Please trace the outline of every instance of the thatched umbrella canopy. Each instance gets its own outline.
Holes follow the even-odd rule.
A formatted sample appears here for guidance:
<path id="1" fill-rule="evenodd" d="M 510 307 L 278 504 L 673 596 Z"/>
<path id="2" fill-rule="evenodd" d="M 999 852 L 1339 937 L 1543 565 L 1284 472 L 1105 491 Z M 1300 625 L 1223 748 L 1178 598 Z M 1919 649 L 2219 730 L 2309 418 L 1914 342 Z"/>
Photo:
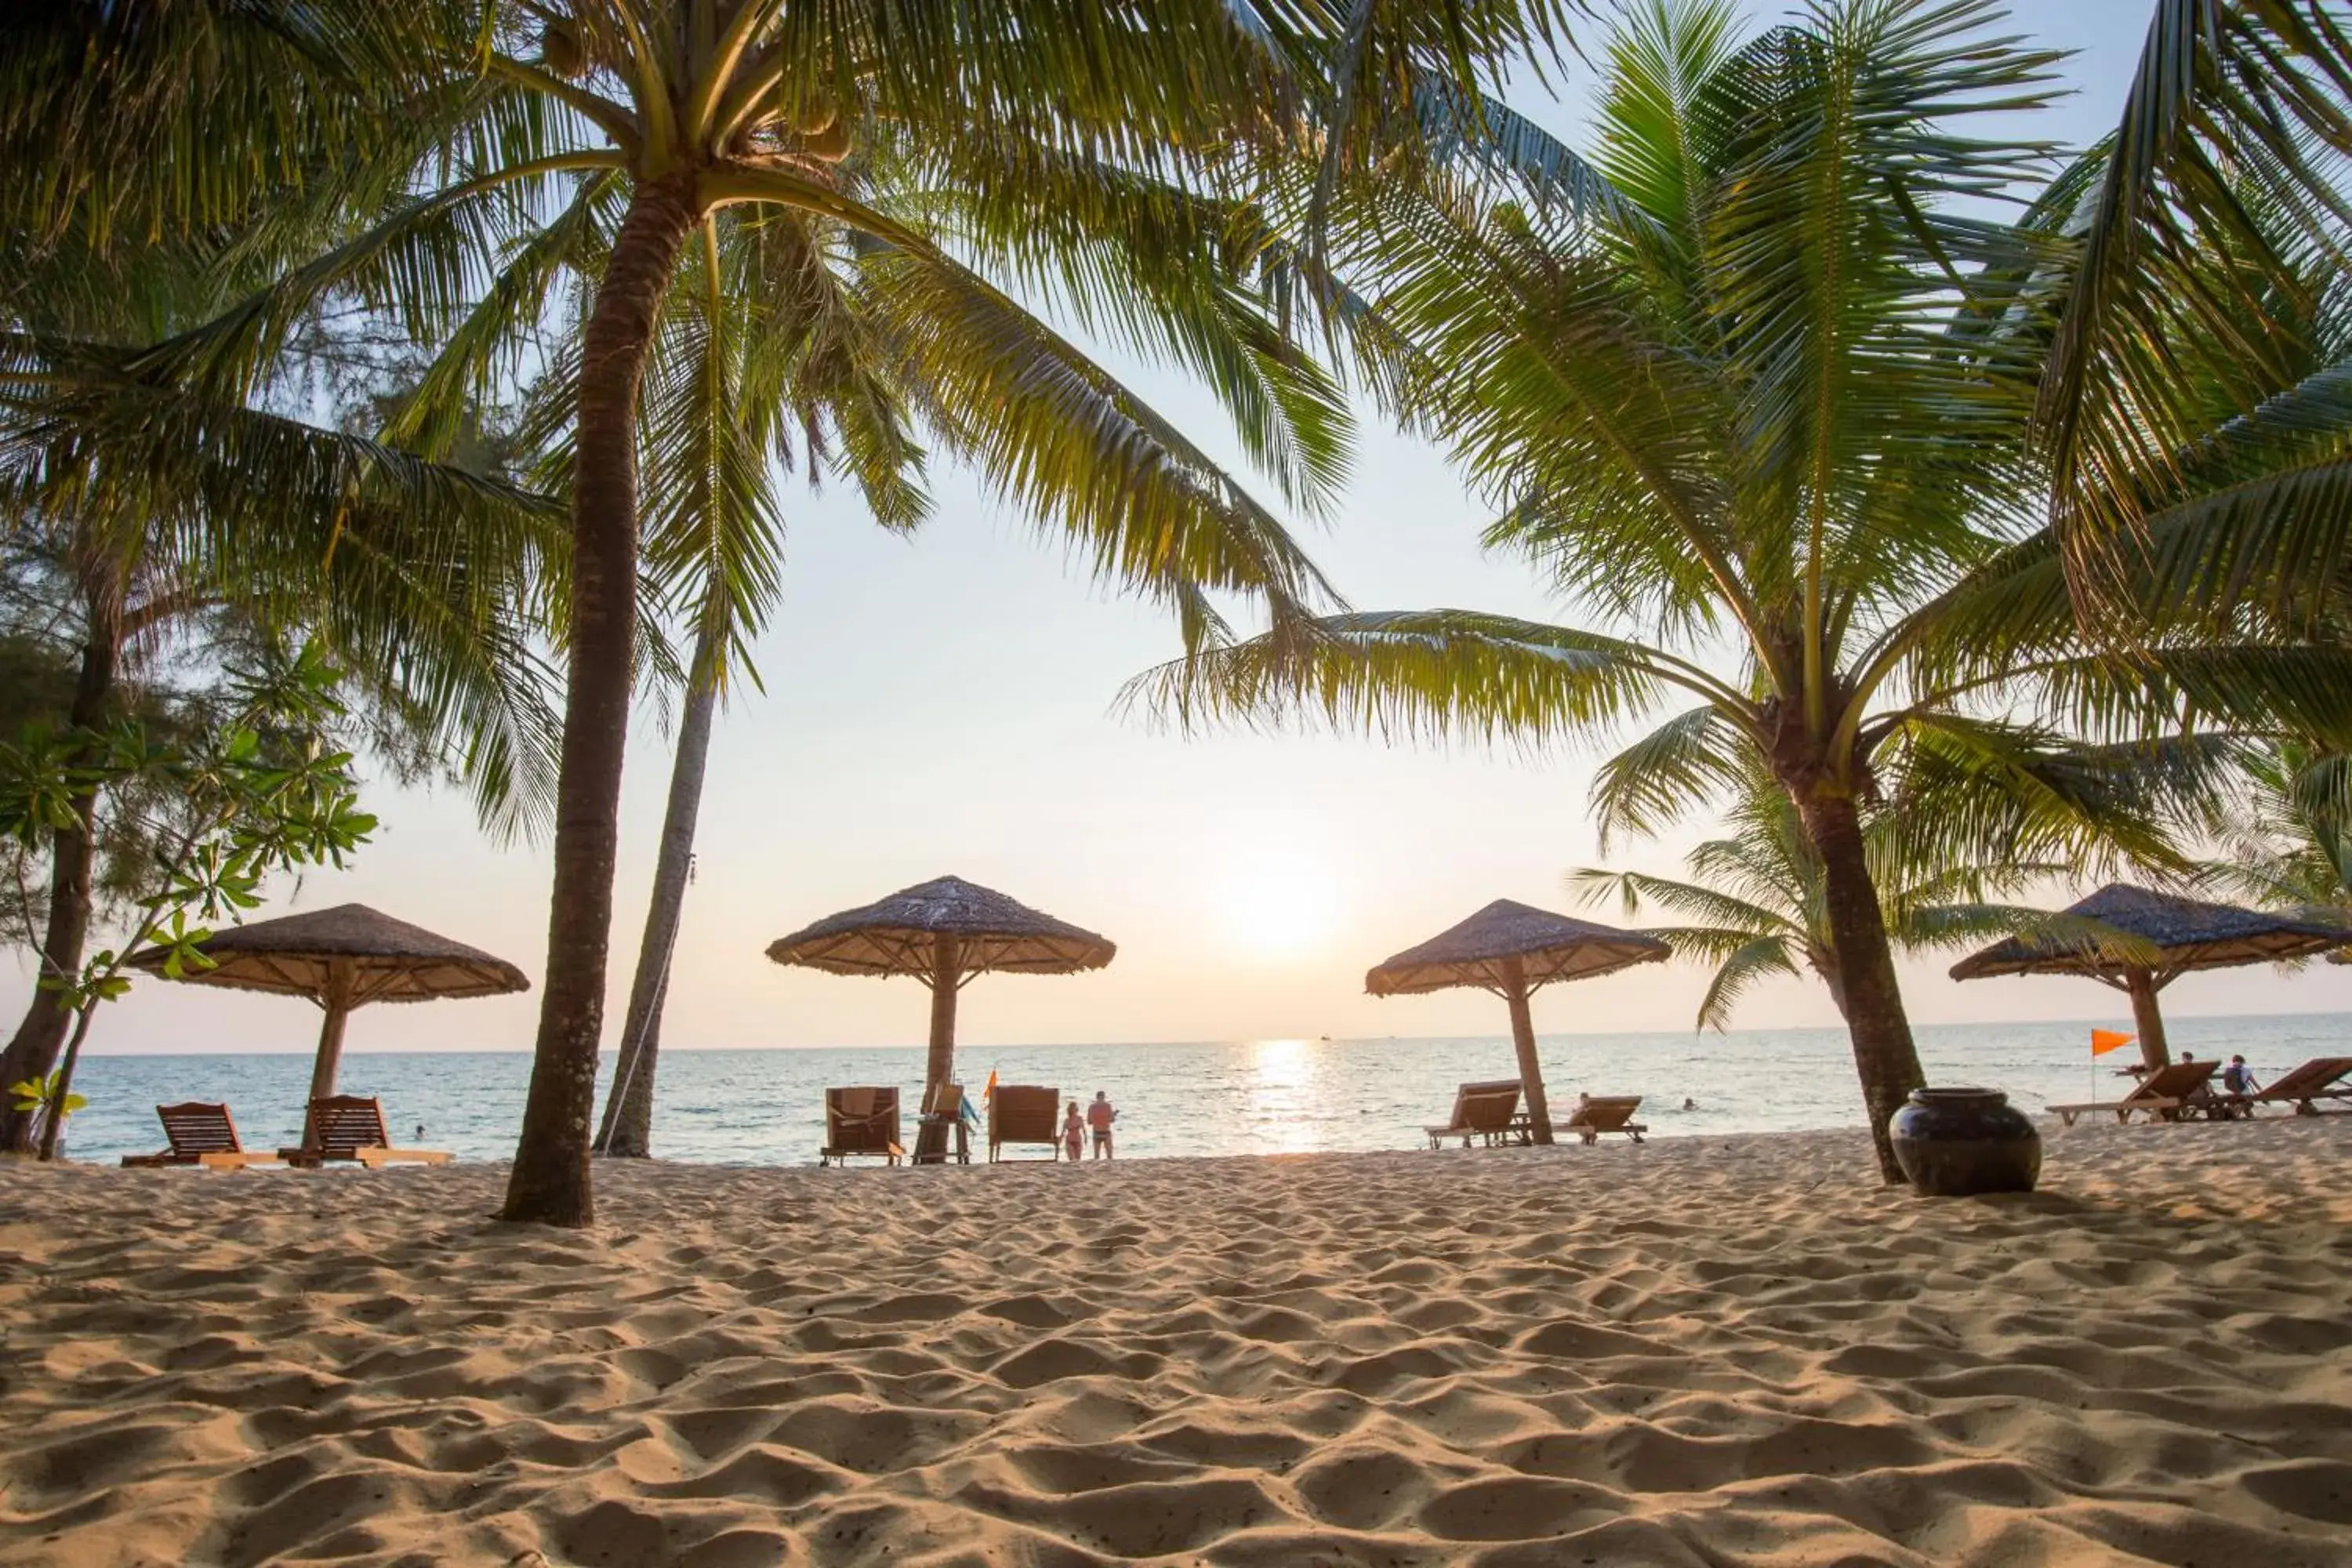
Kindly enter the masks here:
<path id="1" fill-rule="evenodd" d="M 364 905 L 353 903 L 228 928 L 205 940 L 199 949 L 216 967 L 172 976 L 187 983 L 305 996 L 325 1010 L 310 1090 L 312 1100 L 334 1094 L 346 1020 L 352 1009 L 375 1002 L 415 1002 L 527 991 L 530 983 L 518 967 L 487 952 L 383 914 Z M 162 975 L 169 950 L 152 947 L 131 956 L 127 963 Z"/>
<path id="2" fill-rule="evenodd" d="M 775 963 L 804 965 L 840 974 L 914 977 L 932 989 L 932 1005 L 926 1091 L 952 1080 L 956 995 L 971 978 L 982 973 L 1068 973 L 1105 967 L 1116 954 L 1115 944 L 1103 937 L 1030 908 L 997 891 L 948 875 L 902 889 L 875 903 L 828 917 L 770 944 L 766 953 Z"/>
<path id="3" fill-rule="evenodd" d="M 1536 1142 L 1550 1143 L 1551 1127 L 1531 1020 L 1528 995 L 1544 984 L 1598 976 L 1638 963 L 1662 961 L 1672 955 L 1668 944 L 1655 937 L 1557 914 L 1501 899 L 1430 941 L 1396 954 L 1367 973 L 1367 991 L 1377 996 L 1414 994 L 1457 986 L 1477 986 L 1503 994 L 1508 1005 L 1525 1100 Z"/>
<path id="4" fill-rule="evenodd" d="M 2352 937 L 2345 927 L 2294 914 L 2260 911 L 2168 895 L 2113 883 L 2067 908 L 2065 914 L 2134 937 L 2156 952 L 2155 965 L 2119 963 L 2090 931 L 2007 938 L 1953 964 L 1950 973 L 1958 981 L 2011 974 L 2072 974 L 2093 978 L 2130 994 L 2143 1059 L 2151 1070 L 2170 1061 L 2156 994 L 2184 972 L 2298 958 L 2342 948 Z"/>

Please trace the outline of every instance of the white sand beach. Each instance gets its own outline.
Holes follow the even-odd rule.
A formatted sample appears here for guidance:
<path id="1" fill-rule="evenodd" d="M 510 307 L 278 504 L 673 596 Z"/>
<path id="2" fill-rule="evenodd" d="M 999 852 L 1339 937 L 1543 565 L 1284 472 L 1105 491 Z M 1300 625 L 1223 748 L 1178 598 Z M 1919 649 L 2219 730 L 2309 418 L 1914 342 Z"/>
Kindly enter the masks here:
<path id="1" fill-rule="evenodd" d="M 2325 1568 L 2352 1554 L 2352 1117 L 2216 1126 L 2051 1131 L 2045 1191 L 2030 1198 L 1927 1203 L 1866 1183 L 1859 1132 L 1589 1148 L 853 1173 L 658 1165 L 599 1170 L 601 1226 L 574 1235 L 495 1224 L 499 1167 L 236 1174 L 0 1169 L 0 1563 L 93 1568 L 149 1563 L 1037 1564 L 1980 1564 L 2118 1563 Z"/>

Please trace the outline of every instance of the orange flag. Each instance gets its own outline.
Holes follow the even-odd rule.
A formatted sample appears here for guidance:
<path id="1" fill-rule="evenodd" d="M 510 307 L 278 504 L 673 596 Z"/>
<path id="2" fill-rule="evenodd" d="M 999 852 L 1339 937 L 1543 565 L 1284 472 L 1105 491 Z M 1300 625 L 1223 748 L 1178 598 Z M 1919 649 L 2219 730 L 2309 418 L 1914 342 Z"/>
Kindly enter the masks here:
<path id="1" fill-rule="evenodd" d="M 982 1099 L 984 1103 L 992 1101 L 992 1097 L 998 1084 L 998 1073 L 992 1068 L 983 1089 Z"/>
<path id="2" fill-rule="evenodd" d="M 2136 1038 L 2134 1034 L 2093 1028 L 2091 1032 L 2091 1054 L 2095 1057 L 2133 1043 Z"/>

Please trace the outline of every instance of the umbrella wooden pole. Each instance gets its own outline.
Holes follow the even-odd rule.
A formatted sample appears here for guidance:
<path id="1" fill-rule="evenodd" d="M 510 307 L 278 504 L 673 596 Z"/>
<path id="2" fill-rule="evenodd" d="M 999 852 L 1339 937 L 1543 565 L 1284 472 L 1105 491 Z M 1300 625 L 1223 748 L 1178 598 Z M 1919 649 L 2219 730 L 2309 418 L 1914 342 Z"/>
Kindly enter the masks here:
<path id="1" fill-rule="evenodd" d="M 2133 969 L 2126 975 L 2126 989 L 2130 998 L 2140 1047 L 2146 1066 L 2152 1071 L 2169 1065 L 2170 1059 L 2153 974 L 2145 969 Z"/>
<path id="2" fill-rule="evenodd" d="M 938 1089 L 952 1080 L 957 997 L 961 975 L 961 942 L 954 934 L 941 933 L 936 938 L 931 984 L 932 994 L 925 1104 L 936 1103 Z"/>
<path id="3" fill-rule="evenodd" d="M 319 999 L 325 1011 L 306 1109 L 303 1142 L 307 1145 L 311 1142 L 312 1121 L 308 1104 L 335 1094 L 347 1020 L 352 1003 L 355 977 L 349 963 L 337 962 L 330 966 L 327 984 Z"/>
<path id="4" fill-rule="evenodd" d="M 1532 1024 L 1528 986 L 1522 960 L 1516 956 L 1505 959 L 1502 966 L 1525 1106 L 1530 1121 L 1533 1142 L 1549 1146 L 1554 1140 Z"/>

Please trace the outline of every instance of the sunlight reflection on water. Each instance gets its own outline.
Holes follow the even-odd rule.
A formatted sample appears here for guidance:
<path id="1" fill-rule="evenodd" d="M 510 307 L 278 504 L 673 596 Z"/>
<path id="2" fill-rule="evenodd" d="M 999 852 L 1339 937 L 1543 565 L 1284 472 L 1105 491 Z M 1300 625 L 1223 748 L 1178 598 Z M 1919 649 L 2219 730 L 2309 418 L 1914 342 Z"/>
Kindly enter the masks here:
<path id="1" fill-rule="evenodd" d="M 1274 1152 L 1302 1152 L 1318 1148 L 1313 1122 L 1319 1065 L 1307 1039 L 1263 1040 L 1250 1043 L 1254 1080 L 1249 1093 L 1247 1112 L 1262 1148 Z"/>

